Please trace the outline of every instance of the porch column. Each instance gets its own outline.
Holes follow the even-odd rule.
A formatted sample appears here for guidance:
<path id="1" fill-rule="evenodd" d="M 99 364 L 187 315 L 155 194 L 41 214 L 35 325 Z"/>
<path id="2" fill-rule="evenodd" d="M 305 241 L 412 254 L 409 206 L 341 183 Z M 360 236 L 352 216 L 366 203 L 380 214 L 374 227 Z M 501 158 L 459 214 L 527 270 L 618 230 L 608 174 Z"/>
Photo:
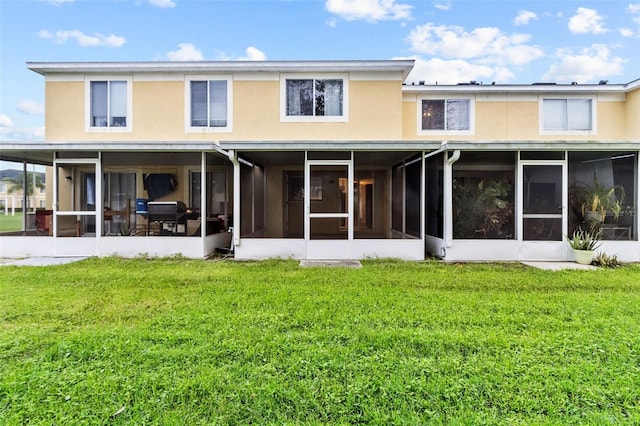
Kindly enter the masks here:
<path id="1" fill-rule="evenodd" d="M 23 218 L 22 216 L 23 222 L 23 233 L 26 234 L 28 221 L 27 220 L 27 212 L 28 188 L 28 184 L 27 177 L 28 179 L 27 165 L 26 161 L 23 161 L 23 176 L 22 183 L 23 181 L 22 194 L 22 210 Z M 35 195 L 35 190 L 34 193 Z"/>
<path id="2" fill-rule="evenodd" d="M 240 165 L 237 156 L 237 152 L 234 150 L 228 150 L 228 156 L 233 165 L 233 181 L 234 186 L 233 191 L 233 229 L 232 238 L 234 247 L 240 245 L 240 225 L 241 221 L 240 214 Z"/>
<path id="3" fill-rule="evenodd" d="M 452 244 L 453 236 L 453 218 L 452 185 L 452 166 L 460 157 L 460 150 L 455 150 L 450 157 L 448 155 L 446 158 L 443 176 L 444 180 L 443 196 L 444 202 L 444 210 L 443 212 L 445 224 L 444 230 L 445 246 L 449 248 Z"/>

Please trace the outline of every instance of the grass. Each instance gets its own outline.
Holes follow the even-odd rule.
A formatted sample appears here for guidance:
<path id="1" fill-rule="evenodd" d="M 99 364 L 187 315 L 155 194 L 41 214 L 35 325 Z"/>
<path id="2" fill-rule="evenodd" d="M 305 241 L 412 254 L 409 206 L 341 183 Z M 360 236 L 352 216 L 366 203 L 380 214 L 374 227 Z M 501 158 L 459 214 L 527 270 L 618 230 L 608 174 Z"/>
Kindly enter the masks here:
<path id="1" fill-rule="evenodd" d="M 613 270 L 547 272 L 516 265 L 453 264 L 367 261 L 362 269 L 300 269 L 293 260 L 244 263 L 164 259 L 124 259 L 108 258 L 52 267 L 3 267 L 0 271 L 0 424 L 356 424 L 640 424 L 640 266 L 628 266 Z"/>
<path id="2" fill-rule="evenodd" d="M 19 231 L 23 229 L 23 214 L 19 212 L 14 215 L 1 213 L 0 214 L 0 232 Z"/>

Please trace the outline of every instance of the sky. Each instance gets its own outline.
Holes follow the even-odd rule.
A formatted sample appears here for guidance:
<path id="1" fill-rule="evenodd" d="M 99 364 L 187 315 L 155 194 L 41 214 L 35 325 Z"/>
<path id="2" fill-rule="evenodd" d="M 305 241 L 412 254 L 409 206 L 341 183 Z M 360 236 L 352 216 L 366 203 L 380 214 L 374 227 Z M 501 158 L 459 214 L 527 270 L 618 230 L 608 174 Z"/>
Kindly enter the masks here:
<path id="1" fill-rule="evenodd" d="M 102 61 L 261 60 L 332 60 L 415 59 L 415 67 L 406 82 L 424 81 L 428 84 L 453 84 L 475 80 L 487 84 L 529 84 L 535 82 L 627 83 L 640 78 L 640 1 L 616 0 L 583 1 L 579 0 L 434 0 L 62 0 L 0 0 L 0 141 L 44 141 L 44 78 L 26 68 L 26 62 Z"/>

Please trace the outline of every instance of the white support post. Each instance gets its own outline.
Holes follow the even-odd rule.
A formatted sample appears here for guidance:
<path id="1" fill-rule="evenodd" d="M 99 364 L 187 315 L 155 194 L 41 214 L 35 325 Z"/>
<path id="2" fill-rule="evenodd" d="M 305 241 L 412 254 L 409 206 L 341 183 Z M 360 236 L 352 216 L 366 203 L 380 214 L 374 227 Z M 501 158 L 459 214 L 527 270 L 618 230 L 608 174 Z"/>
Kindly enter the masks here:
<path id="1" fill-rule="evenodd" d="M 444 210 L 443 214 L 445 219 L 445 247 L 451 247 L 453 238 L 453 222 L 452 181 L 452 166 L 460 157 L 460 150 L 455 150 L 450 157 L 445 157 L 445 164 L 443 176 L 444 178 L 444 188 L 443 192 L 444 206 Z"/>
<path id="2" fill-rule="evenodd" d="M 208 213 L 207 209 L 208 201 L 206 197 L 207 195 L 207 188 L 208 184 L 207 173 L 206 152 L 201 152 L 201 190 L 200 197 L 201 203 L 199 207 L 200 211 L 200 231 L 201 229 L 200 237 L 205 237 L 207 234 L 207 223 Z"/>
<path id="3" fill-rule="evenodd" d="M 240 245 L 240 210 L 241 206 L 240 201 L 240 165 L 235 150 L 228 150 L 228 156 L 234 167 L 234 186 L 233 191 L 234 195 L 233 202 L 233 233 L 232 238 L 234 247 Z"/>

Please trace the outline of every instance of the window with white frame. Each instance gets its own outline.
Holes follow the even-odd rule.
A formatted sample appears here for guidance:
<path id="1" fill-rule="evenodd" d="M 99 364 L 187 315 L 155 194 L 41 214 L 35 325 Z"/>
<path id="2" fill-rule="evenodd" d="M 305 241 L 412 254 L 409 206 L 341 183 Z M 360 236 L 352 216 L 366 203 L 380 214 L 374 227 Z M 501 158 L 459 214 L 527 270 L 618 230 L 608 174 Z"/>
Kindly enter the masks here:
<path id="1" fill-rule="evenodd" d="M 286 109 L 287 115 L 292 116 L 341 116 L 343 113 L 343 81 L 336 79 L 292 79 L 286 81 L 287 104 Z"/>
<path id="2" fill-rule="evenodd" d="M 230 131 L 231 127 L 231 80 L 228 78 L 217 77 L 215 78 L 195 76 L 187 79 L 186 86 L 186 105 L 187 109 L 186 120 L 187 131 Z"/>
<path id="3" fill-rule="evenodd" d="M 464 133 L 470 133 L 473 129 L 473 102 L 468 98 L 443 98 L 439 99 L 422 99 L 420 111 L 420 131 L 423 133 L 431 133 L 442 132 L 453 133 L 457 132 Z"/>
<path id="4" fill-rule="evenodd" d="M 90 101 L 90 127 L 95 128 L 124 127 L 128 127 L 128 98 L 127 81 L 113 80 L 105 81 L 91 81 L 89 93 Z"/>
<path id="5" fill-rule="evenodd" d="M 282 121 L 347 121 L 347 100 L 348 86 L 347 79 L 339 75 L 313 77 L 304 75 L 282 77 Z"/>
<path id="6" fill-rule="evenodd" d="M 592 99 L 555 99 L 547 98 L 542 100 L 542 131 L 547 132 L 589 132 L 594 130 L 593 121 L 594 112 Z"/>

